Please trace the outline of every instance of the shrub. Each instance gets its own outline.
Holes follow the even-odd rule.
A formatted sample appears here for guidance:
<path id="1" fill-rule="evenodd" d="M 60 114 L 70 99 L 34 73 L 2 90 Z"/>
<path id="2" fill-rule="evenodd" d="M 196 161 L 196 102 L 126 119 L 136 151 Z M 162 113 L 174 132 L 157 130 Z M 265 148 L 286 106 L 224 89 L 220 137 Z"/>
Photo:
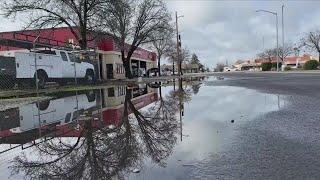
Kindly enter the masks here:
<path id="1" fill-rule="evenodd" d="M 283 69 L 286 71 L 290 71 L 292 68 L 289 66 L 287 66 Z"/>
<path id="2" fill-rule="evenodd" d="M 277 62 L 273 62 L 272 64 L 272 68 L 277 69 Z M 279 62 L 279 68 L 281 68 L 282 64 L 283 63 Z"/>
<path id="3" fill-rule="evenodd" d="M 312 60 L 308 61 L 304 64 L 303 69 L 308 70 L 313 70 L 317 69 L 317 68 L 319 64 L 317 60 Z"/>
<path id="4" fill-rule="evenodd" d="M 267 63 L 262 63 L 261 67 L 262 69 L 262 71 L 270 71 L 272 67 L 272 63 L 270 62 L 265 62 Z"/>

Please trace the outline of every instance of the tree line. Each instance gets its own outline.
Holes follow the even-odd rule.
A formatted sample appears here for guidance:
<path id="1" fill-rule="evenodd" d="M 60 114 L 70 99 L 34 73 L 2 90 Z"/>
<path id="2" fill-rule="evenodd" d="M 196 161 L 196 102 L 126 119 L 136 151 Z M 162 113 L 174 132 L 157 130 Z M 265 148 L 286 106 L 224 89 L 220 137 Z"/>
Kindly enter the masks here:
<path id="1" fill-rule="evenodd" d="M 43 28 L 52 28 L 64 26 L 68 27 L 78 42 L 81 49 L 85 51 L 88 47 L 88 42 L 97 41 L 104 35 L 112 35 L 121 54 L 122 61 L 125 69 L 125 74 L 127 78 L 134 78 L 130 68 L 130 61 L 132 56 L 138 47 L 147 46 L 151 45 L 158 55 L 158 67 L 160 71 L 160 59 L 165 56 L 173 59 L 177 59 L 176 51 L 174 52 L 176 45 L 173 41 L 174 31 L 171 15 L 166 6 L 164 0 L 71 0 L 14 0 L 6 0 L 1 6 L 5 17 L 15 19 L 17 15 L 22 15 L 29 18 L 24 27 L 25 29 L 32 28 L 40 29 Z"/>
<path id="2" fill-rule="evenodd" d="M 289 43 L 285 44 L 284 47 L 279 47 L 279 49 L 275 48 L 266 49 L 263 51 L 257 54 L 257 57 L 266 60 L 270 62 L 276 58 L 277 58 L 277 54 L 281 63 L 287 58 L 285 57 L 287 57 L 291 55 L 299 55 L 299 52 L 303 50 L 314 52 L 318 53 L 318 57 L 320 61 L 320 30 L 315 30 L 317 31 L 311 31 L 307 33 L 305 33 L 298 43 L 294 46 L 293 44 Z"/>

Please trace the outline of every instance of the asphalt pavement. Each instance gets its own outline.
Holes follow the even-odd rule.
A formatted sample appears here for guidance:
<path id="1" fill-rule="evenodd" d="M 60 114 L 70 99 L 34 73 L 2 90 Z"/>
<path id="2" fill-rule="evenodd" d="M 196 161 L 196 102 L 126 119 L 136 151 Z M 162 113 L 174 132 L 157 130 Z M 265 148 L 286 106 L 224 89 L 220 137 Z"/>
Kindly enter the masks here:
<path id="1" fill-rule="evenodd" d="M 320 78 L 320 74 L 314 73 L 223 73 L 218 76 L 223 76 L 226 80 L 215 82 L 210 80 L 205 84 L 215 86 L 232 86 L 243 87 L 281 96 L 285 105 L 278 110 L 270 112 L 266 114 L 246 123 L 239 128 L 239 132 L 227 150 L 220 153 L 213 154 L 203 161 L 198 163 L 193 172 L 197 172 L 196 179 L 268 179 L 320 179 Z"/>

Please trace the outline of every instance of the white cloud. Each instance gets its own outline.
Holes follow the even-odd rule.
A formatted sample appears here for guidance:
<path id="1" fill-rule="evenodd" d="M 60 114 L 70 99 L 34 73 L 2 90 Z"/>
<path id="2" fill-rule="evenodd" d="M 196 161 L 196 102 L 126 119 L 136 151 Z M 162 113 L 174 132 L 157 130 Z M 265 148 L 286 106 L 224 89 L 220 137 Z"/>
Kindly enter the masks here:
<path id="1" fill-rule="evenodd" d="M 258 52 L 262 50 L 264 38 L 264 47 L 267 48 L 275 47 L 276 43 L 276 30 L 275 26 L 276 22 L 273 15 L 265 13 L 256 13 L 255 11 L 259 9 L 263 9 L 277 12 L 279 20 L 279 39 L 281 43 L 281 5 L 285 4 L 285 15 L 284 13 L 286 42 L 297 42 L 303 33 L 313 29 L 320 28 L 320 12 L 318 13 L 317 7 L 319 7 L 320 2 L 316 1 L 224 1 L 168 1 L 167 2 L 169 8 L 172 12 L 176 11 L 180 14 L 184 14 L 184 18 L 180 19 L 179 23 L 182 28 L 182 42 L 193 52 L 197 53 L 204 63 L 214 65 L 218 62 L 225 62 L 226 58 L 229 62 L 239 59 L 245 59 L 254 57 Z"/>
<path id="2" fill-rule="evenodd" d="M 225 62 L 226 58 L 230 62 L 240 59 L 245 59 L 254 57 L 263 47 L 262 39 L 264 39 L 264 48 L 275 47 L 275 18 L 270 14 L 260 13 L 256 13 L 255 10 L 262 9 L 279 12 L 279 35 L 281 43 L 281 5 L 285 4 L 285 40 L 288 42 L 297 42 L 305 32 L 320 28 L 320 12 L 317 10 L 320 5 L 320 1 L 234 1 L 184 0 L 166 0 L 169 9 L 172 13 L 174 18 L 174 12 L 177 11 L 179 15 L 185 16 L 179 20 L 179 24 L 182 37 L 182 44 L 198 55 L 204 63 L 213 66 L 218 62 Z M 8 20 L 0 16 L 0 31 L 9 31 L 22 29 L 23 23 L 22 19 L 15 21 Z"/>

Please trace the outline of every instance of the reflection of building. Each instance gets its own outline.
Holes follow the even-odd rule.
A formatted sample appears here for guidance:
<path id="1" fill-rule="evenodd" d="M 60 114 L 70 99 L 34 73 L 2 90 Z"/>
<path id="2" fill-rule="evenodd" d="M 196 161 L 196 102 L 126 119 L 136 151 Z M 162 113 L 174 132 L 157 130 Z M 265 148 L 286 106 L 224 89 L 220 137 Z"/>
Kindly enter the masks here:
<path id="1" fill-rule="evenodd" d="M 85 93 L 67 96 L 39 103 L 39 107 L 36 103 L 26 105 L 0 112 L 0 144 L 14 144 L 18 145 L 10 148 L 18 147 L 26 143 L 31 142 L 36 143 L 36 140 L 44 136 L 48 138 L 59 137 L 76 137 L 80 135 L 81 124 L 85 123 L 85 117 L 81 117 L 87 113 L 92 114 L 93 117 L 99 117 L 93 121 L 93 127 L 111 125 L 117 125 L 120 121 L 123 115 L 124 106 L 124 102 L 127 86 L 112 86 L 93 93 Z M 153 89 L 146 86 L 137 86 L 132 88 L 131 101 L 137 110 L 138 110 L 154 102 L 158 99 L 157 89 Z M 101 100 L 101 102 L 96 101 Z"/>
<path id="2" fill-rule="evenodd" d="M 121 54 L 119 48 L 118 48 L 114 39 L 111 35 L 107 34 L 99 36 L 96 41 L 89 41 L 88 44 L 89 48 L 98 49 L 99 57 L 98 55 L 99 63 L 98 63 L 100 67 L 96 66 L 96 72 L 101 69 L 102 70 L 99 75 L 102 79 L 120 79 L 125 78 L 125 72 L 123 64 L 121 58 Z M 61 27 L 59 28 L 41 29 L 33 30 L 29 30 L 14 32 L 4 32 L 0 33 L 0 37 L 6 40 L 16 40 L 17 42 L 24 41 L 31 42 L 40 34 L 39 43 L 54 47 L 59 46 L 72 46 L 68 43 L 78 44 L 75 37 L 71 31 L 68 27 Z M 137 48 L 133 54 L 130 63 L 130 67 L 134 75 L 140 75 L 144 74 L 150 69 L 156 67 L 156 53 L 141 48 Z M 14 47 L 4 46 L 0 46 L 0 51 L 4 51 L 21 50 L 21 49 Z M 78 31 L 76 28 L 74 31 Z M 92 39 L 89 36 L 88 39 Z"/>
<path id="3" fill-rule="evenodd" d="M 123 115 L 126 92 L 123 93 L 123 90 L 121 87 L 112 87 L 105 89 L 103 94 L 105 101 L 105 107 L 103 110 L 103 121 L 108 124 L 111 124 L 116 125 L 120 122 Z M 141 86 L 140 84 L 140 88 L 137 84 L 137 86 L 132 88 L 131 95 L 129 95 L 133 98 L 131 100 L 137 110 L 138 110 L 154 102 L 158 99 L 158 96 L 157 89 L 150 88 L 147 86 Z M 126 90 L 126 86 L 121 86 L 125 88 L 124 90 Z"/>

